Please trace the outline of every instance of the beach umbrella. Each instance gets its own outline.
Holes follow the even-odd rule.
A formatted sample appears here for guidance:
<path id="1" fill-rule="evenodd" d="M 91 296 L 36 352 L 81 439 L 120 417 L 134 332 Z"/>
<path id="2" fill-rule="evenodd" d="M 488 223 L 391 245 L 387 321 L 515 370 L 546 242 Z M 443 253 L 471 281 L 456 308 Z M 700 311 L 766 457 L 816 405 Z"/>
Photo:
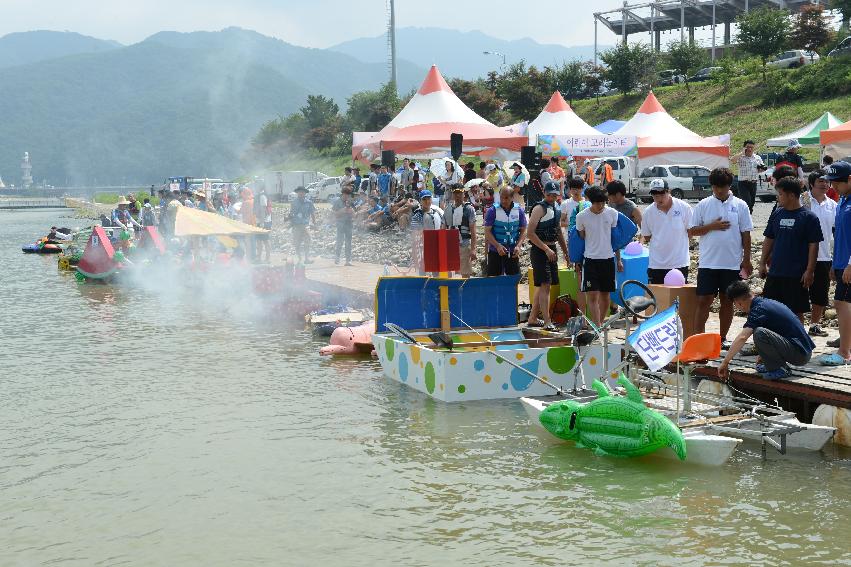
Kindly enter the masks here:
<path id="1" fill-rule="evenodd" d="M 446 173 L 446 162 L 452 163 L 455 169 L 454 170 L 460 174 L 461 171 L 457 162 L 456 162 L 450 158 L 436 158 L 431 161 L 429 168 L 429 172 L 436 177 L 443 177 Z"/>

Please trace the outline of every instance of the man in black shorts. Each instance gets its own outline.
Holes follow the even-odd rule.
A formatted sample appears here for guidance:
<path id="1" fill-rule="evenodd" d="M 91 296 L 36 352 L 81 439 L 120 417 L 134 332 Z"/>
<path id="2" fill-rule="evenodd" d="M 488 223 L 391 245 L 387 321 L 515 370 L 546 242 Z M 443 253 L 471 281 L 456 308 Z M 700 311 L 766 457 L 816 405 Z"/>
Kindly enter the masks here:
<path id="1" fill-rule="evenodd" d="M 560 209 L 555 201 L 561 192 L 559 182 L 548 181 L 544 189 L 544 199 L 532 206 L 527 228 L 528 238 L 531 243 L 530 258 L 536 288 L 532 306 L 528 321 L 528 326 L 542 326 L 548 330 L 555 330 L 551 322 L 549 301 L 551 285 L 559 285 L 557 243 L 567 258 L 567 245 L 560 227 Z"/>
<path id="2" fill-rule="evenodd" d="M 702 199 L 694 209 L 688 233 L 690 237 L 699 237 L 699 256 L 696 294 L 698 298 L 695 316 L 696 332 L 703 334 L 713 300 L 718 296 L 720 301 L 719 320 L 723 348 L 730 347 L 726 337 L 732 322 L 733 306 L 724 293 L 731 283 L 740 279 L 740 273 L 747 277 L 752 273 L 750 230 L 754 229 L 747 203 L 731 194 L 733 176 L 728 168 L 716 168 L 710 173 L 709 180 L 714 195 Z"/>
<path id="3" fill-rule="evenodd" d="M 785 304 L 804 323 L 804 313 L 810 312 L 809 289 L 813 282 L 817 259 L 819 244 L 823 239 L 820 222 L 814 214 L 800 205 L 800 197 L 802 190 L 802 183 L 794 177 L 786 177 L 777 181 L 778 208 L 770 218 L 764 232 L 765 239 L 763 245 L 759 268 L 760 276 L 766 278 L 762 296 Z"/>
<path id="4" fill-rule="evenodd" d="M 623 265 L 620 259 L 620 251 L 614 251 L 611 240 L 611 231 L 618 223 L 618 212 L 606 205 L 607 193 L 598 186 L 591 186 L 586 191 L 586 197 L 592 205 L 576 215 L 576 228 L 585 245 L 582 273 L 582 291 L 588 294 L 587 304 L 590 310 L 591 320 L 597 325 L 601 325 L 608 314 L 610 303 L 610 294 L 615 291 L 615 265 L 619 271 L 623 271 Z"/>

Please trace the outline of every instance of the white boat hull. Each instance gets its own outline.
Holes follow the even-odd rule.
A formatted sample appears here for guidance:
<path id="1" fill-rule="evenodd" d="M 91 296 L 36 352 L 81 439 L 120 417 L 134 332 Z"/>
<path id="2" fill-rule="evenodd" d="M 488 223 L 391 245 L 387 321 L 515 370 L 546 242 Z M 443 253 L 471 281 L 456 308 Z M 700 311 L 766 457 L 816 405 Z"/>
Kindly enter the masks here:
<path id="1" fill-rule="evenodd" d="M 720 466 L 727 462 L 742 441 L 740 439 L 707 433 L 698 428 L 683 431 L 686 444 L 686 463 L 707 466 Z M 520 399 L 529 418 L 538 431 L 545 433 L 548 439 L 558 442 L 565 442 L 548 433 L 540 423 L 539 416 L 546 406 L 546 402 L 533 398 L 524 397 Z M 676 454 L 669 448 L 664 448 L 648 456 L 667 459 L 679 460 Z"/>

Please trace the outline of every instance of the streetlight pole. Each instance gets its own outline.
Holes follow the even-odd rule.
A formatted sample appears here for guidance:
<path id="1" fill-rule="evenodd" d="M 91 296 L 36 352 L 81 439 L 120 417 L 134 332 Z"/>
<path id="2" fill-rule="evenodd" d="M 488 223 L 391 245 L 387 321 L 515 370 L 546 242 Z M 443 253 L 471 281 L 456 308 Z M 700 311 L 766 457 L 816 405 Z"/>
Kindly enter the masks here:
<path id="1" fill-rule="evenodd" d="M 501 57 L 502 61 L 501 71 L 502 69 L 503 71 L 506 65 L 506 55 L 502 53 L 495 51 L 483 51 L 483 54 L 488 55 L 493 55 Z"/>

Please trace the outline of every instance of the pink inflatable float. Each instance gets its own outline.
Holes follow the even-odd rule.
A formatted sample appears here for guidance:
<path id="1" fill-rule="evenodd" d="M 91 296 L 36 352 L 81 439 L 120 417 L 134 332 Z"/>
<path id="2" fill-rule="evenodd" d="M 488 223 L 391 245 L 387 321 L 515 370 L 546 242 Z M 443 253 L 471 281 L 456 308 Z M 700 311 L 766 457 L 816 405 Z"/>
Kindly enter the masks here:
<path id="1" fill-rule="evenodd" d="M 358 326 L 348 327 L 341 326 L 334 330 L 330 338 L 330 345 L 320 348 L 320 355 L 345 355 L 368 354 L 373 351 L 372 339 L 375 323 L 371 320 Z"/>

